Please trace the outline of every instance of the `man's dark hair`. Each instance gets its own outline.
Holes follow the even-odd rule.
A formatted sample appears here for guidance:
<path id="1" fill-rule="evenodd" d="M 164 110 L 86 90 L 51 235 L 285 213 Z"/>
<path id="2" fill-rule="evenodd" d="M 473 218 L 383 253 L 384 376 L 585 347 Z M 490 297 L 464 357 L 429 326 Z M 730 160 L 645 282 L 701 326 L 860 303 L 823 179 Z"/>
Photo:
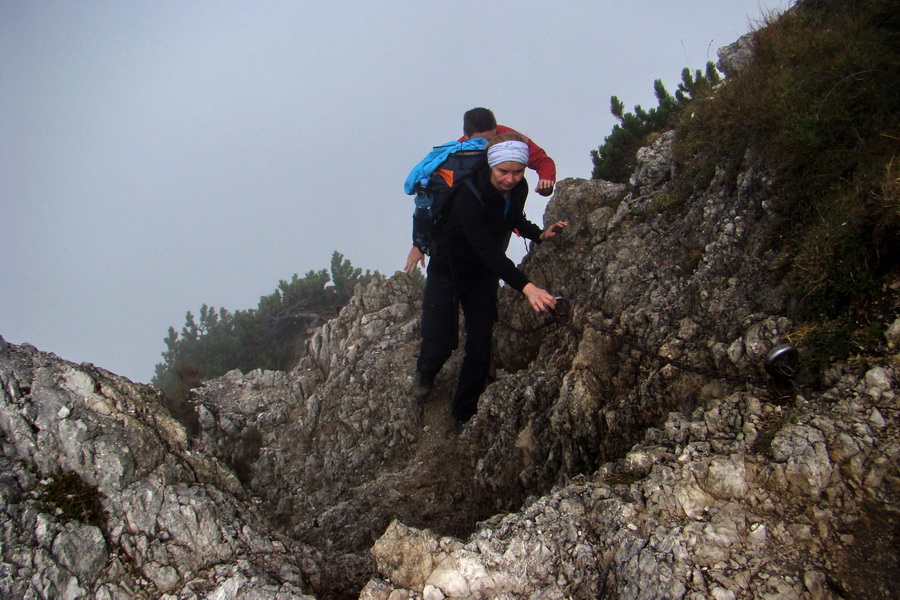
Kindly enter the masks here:
<path id="1" fill-rule="evenodd" d="M 478 107 L 470 110 L 464 114 L 463 129 L 465 135 L 470 136 L 475 133 L 479 133 L 493 130 L 498 126 L 494 115 L 491 110 L 482 107 Z"/>

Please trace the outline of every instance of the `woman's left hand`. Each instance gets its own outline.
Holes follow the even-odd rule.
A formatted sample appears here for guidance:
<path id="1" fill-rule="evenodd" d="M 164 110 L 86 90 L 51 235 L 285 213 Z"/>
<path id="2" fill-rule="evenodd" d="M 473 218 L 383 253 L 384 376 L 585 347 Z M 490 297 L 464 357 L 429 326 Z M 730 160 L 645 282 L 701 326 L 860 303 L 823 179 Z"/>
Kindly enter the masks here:
<path id="1" fill-rule="evenodd" d="M 545 241 L 554 237 L 562 230 L 569 226 L 569 221 L 557 221 L 541 233 L 540 238 L 541 241 Z"/>
<path id="2" fill-rule="evenodd" d="M 408 255 L 404 269 L 404 273 L 411 274 L 419 264 L 424 269 L 426 265 L 425 262 L 425 255 L 417 246 L 413 245 Z"/>

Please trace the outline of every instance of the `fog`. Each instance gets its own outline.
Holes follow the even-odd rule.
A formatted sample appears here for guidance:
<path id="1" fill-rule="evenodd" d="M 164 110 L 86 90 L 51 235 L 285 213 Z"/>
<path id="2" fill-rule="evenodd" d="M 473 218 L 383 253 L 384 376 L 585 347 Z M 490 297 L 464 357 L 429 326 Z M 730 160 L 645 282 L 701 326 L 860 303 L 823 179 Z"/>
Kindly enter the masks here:
<path id="1" fill-rule="evenodd" d="M 181 329 L 186 312 L 207 304 L 232 310 L 252 308 L 283 279 L 328 267 L 333 250 L 340 251 L 354 266 L 390 274 L 402 267 L 409 247 L 412 203 L 401 187 L 409 170 L 432 146 L 460 136 L 463 111 L 476 106 L 491 107 L 500 122 L 532 137 L 556 161 L 559 178 L 591 177 L 590 151 L 601 144 L 615 122 L 609 111 L 610 96 L 617 95 L 629 109 L 656 107 L 652 83 L 659 78 L 674 93 L 684 67 L 699 69 L 768 14 L 789 4 L 738 0 L 510 2 L 348 2 L 110 1 L 43 2 L 4 0 L 0 7 L 0 333 L 9 343 L 29 343 L 69 360 L 90 362 L 136 381 L 150 382 L 169 325 Z M 531 193 L 526 213 L 540 224 L 547 199 Z M 519 259 L 525 248 L 513 241 L 510 256 Z"/>

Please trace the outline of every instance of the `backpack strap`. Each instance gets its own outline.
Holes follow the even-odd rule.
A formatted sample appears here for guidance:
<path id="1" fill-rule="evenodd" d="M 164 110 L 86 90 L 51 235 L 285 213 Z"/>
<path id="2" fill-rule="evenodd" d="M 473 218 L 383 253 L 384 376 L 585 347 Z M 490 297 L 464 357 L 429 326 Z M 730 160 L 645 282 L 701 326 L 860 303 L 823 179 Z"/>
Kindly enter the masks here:
<path id="1" fill-rule="evenodd" d="M 478 200 L 483 209 L 484 205 L 482 193 L 477 187 L 474 182 L 472 177 L 468 177 L 464 182 Z"/>

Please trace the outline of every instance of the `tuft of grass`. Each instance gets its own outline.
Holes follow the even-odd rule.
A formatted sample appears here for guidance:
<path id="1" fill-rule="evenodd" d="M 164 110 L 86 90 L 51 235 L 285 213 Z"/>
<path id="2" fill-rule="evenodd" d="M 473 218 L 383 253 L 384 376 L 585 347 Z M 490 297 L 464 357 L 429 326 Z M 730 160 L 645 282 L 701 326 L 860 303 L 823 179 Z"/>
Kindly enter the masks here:
<path id="1" fill-rule="evenodd" d="M 779 407 L 778 411 L 768 416 L 760 423 L 760 427 L 750 449 L 755 454 L 771 459 L 773 458 L 771 446 L 777 433 L 789 425 L 796 424 L 798 419 L 796 411 L 791 408 Z"/>
<path id="2" fill-rule="evenodd" d="M 647 213 L 663 213 L 676 210 L 684 204 L 685 198 L 673 193 L 664 193 L 653 199 Z"/>
<path id="3" fill-rule="evenodd" d="M 76 520 L 86 524 L 101 527 L 105 524 L 105 516 L 102 506 L 102 495 L 96 487 L 88 484 L 76 473 L 71 471 L 60 474 L 55 474 L 43 485 L 38 494 L 39 501 L 46 507 L 48 511 L 70 520 Z"/>
<path id="4" fill-rule="evenodd" d="M 632 473 L 616 472 L 607 476 L 604 480 L 610 485 L 630 485 L 640 480 L 638 476 Z"/>
<path id="5" fill-rule="evenodd" d="M 878 204 L 879 212 L 885 216 L 886 226 L 893 228 L 900 226 L 900 160 L 896 157 L 892 157 L 890 161 L 885 165 L 883 178 L 880 187 L 880 192 L 875 195 L 875 200 Z M 900 138 L 895 138 L 899 146 L 900 144 Z"/>
<path id="6" fill-rule="evenodd" d="M 854 319 L 845 314 L 839 318 L 824 319 L 814 322 L 802 322 L 788 338 L 792 344 L 806 348 L 800 359 L 803 369 L 818 377 L 833 361 L 848 361 L 864 366 L 869 361 L 864 357 L 871 357 L 878 354 L 884 343 L 884 327 L 880 319 L 870 317 L 871 307 L 866 309 L 857 311 Z"/>

